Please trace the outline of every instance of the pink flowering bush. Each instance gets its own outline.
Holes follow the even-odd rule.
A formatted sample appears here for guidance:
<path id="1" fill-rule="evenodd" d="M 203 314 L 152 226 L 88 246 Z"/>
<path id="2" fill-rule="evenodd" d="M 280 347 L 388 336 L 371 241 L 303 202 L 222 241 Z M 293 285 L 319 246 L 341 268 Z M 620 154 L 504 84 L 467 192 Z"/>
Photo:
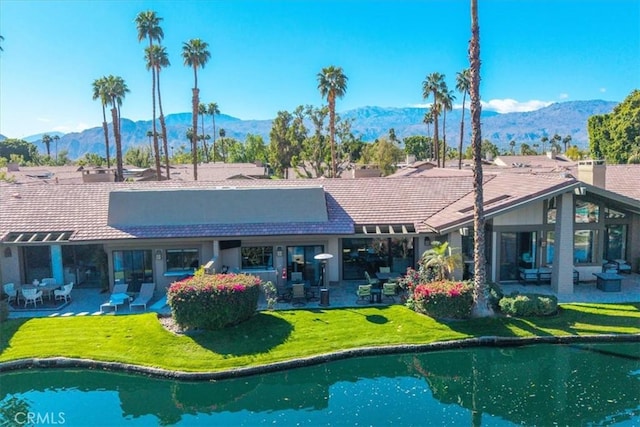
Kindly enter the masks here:
<path id="1" fill-rule="evenodd" d="M 174 283 L 168 289 L 168 303 L 172 310 L 172 315 L 177 324 L 184 328 L 196 328 L 213 330 L 236 324 L 248 319 L 256 313 L 261 282 L 258 277 L 245 274 L 233 274 L 197 275 Z"/>
<path id="2" fill-rule="evenodd" d="M 470 317 L 473 303 L 473 287 L 469 282 L 446 281 L 438 281 L 434 282 L 417 284 L 413 289 L 413 294 L 410 298 L 410 303 L 414 310 L 435 318 L 456 319 L 465 319 Z"/>

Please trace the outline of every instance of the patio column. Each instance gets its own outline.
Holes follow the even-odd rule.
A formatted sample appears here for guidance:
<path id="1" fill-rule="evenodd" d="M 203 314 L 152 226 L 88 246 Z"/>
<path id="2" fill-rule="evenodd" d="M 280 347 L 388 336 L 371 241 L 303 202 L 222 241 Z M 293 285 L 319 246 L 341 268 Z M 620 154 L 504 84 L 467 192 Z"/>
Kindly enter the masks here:
<path id="1" fill-rule="evenodd" d="M 51 257 L 52 275 L 55 280 L 57 284 L 64 284 L 64 275 L 62 255 L 61 245 L 51 245 L 50 250 Z"/>
<path id="2" fill-rule="evenodd" d="M 574 201 L 572 193 L 565 193 L 557 197 L 557 206 L 555 230 L 554 255 L 551 283 L 553 289 L 558 295 L 563 294 L 572 294 L 574 291 L 573 279 L 574 231 Z"/>

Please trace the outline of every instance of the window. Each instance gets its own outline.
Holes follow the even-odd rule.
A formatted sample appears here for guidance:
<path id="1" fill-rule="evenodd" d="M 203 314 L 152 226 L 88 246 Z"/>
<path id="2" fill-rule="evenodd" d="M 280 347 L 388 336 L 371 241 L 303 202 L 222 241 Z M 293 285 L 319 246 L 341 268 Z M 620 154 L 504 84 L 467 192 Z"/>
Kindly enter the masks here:
<path id="1" fill-rule="evenodd" d="M 598 230 L 577 230 L 574 234 L 574 259 L 576 264 L 589 264 L 595 262 L 596 254 L 596 245 L 598 234 Z"/>
<path id="2" fill-rule="evenodd" d="M 169 272 L 192 271 L 199 267 L 199 253 L 197 249 L 170 249 L 166 251 L 166 271 Z"/>
<path id="3" fill-rule="evenodd" d="M 554 198 L 548 200 L 547 205 L 546 218 L 546 222 L 549 224 L 555 224 L 556 222 L 557 210 L 557 200 L 554 196 Z"/>
<path id="4" fill-rule="evenodd" d="M 614 225 L 608 225 L 605 229 L 605 259 L 609 260 L 622 259 L 626 259 L 626 249 L 627 229 L 627 225 L 619 224 Z"/>
<path id="5" fill-rule="evenodd" d="M 577 198 L 575 208 L 575 223 L 583 224 L 588 223 L 599 223 L 599 206 L 594 203 L 586 201 L 580 198 Z"/>
<path id="6" fill-rule="evenodd" d="M 273 269 L 273 246 L 262 246 L 260 247 L 241 247 L 241 255 L 242 261 L 241 263 L 242 269 Z"/>
<path id="7" fill-rule="evenodd" d="M 153 282 L 152 257 L 152 250 L 127 250 L 125 251 L 114 251 L 113 254 L 114 279 L 118 282 L 128 283 L 128 292 L 139 292 L 141 283 L 149 282 Z"/>

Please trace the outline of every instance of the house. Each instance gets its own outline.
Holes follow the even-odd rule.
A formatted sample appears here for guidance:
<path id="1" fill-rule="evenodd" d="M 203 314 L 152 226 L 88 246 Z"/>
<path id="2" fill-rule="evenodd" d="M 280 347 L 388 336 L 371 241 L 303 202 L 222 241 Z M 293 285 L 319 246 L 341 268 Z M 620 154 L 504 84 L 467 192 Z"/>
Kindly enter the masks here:
<path id="1" fill-rule="evenodd" d="M 386 178 L 291 180 L 231 179 L 204 181 L 182 181 L 29 185 L 0 183 L 0 279 L 4 282 L 29 283 L 36 278 L 55 277 L 59 283 L 73 280 L 80 285 L 98 281 L 111 285 L 118 280 L 126 281 L 135 292 L 143 282 L 152 281 L 161 289 L 205 264 L 210 271 L 244 271 L 275 282 L 289 279 L 293 273 L 301 273 L 305 281 L 320 285 L 364 278 L 365 272 L 374 273 L 384 266 L 402 274 L 433 241 L 448 241 L 453 248 L 460 248 L 467 266 L 472 261 L 473 174 L 430 173 Z M 607 259 L 626 259 L 637 272 L 640 255 L 640 173 L 629 173 L 634 184 L 621 179 L 626 169 L 595 163 L 583 165 L 581 180 L 569 172 L 511 172 L 494 169 L 484 175 L 484 204 L 487 226 L 486 250 L 488 278 L 499 283 L 521 280 L 521 270 L 544 269 L 556 293 L 571 294 L 574 288 L 574 271 L 581 280 L 592 280 Z M 321 276 L 321 266 L 315 256 L 324 252 L 334 256 L 326 265 L 326 278 Z M 469 266 L 457 276 L 468 276 L 473 272 Z M 615 191 L 629 184 L 633 189 Z"/>

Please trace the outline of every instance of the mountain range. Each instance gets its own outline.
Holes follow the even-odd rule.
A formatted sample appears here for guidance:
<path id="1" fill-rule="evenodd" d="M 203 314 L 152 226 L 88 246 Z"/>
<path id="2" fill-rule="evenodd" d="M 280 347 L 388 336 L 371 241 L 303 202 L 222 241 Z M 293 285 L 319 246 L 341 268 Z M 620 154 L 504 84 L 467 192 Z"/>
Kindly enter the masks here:
<path id="1" fill-rule="evenodd" d="M 544 135 L 550 138 L 556 133 L 562 137 L 570 135 L 573 143 L 583 150 L 588 147 L 587 121 L 589 116 L 610 113 L 618 103 L 598 100 L 556 103 L 536 111 L 500 114 L 492 111 L 482 111 L 482 140 L 489 140 L 501 149 L 509 149 L 509 141 L 516 140 L 516 150 L 522 142 L 531 145 L 539 142 Z M 369 106 L 339 113 L 343 119 L 352 119 L 352 133 L 368 143 L 387 135 L 392 127 L 399 140 L 412 135 L 427 135 L 428 131 L 423 119 L 427 108 L 388 108 Z M 58 151 L 67 150 L 69 159 L 79 159 L 89 152 L 104 155 L 104 136 L 102 127 L 96 127 L 77 133 L 62 134 L 49 132 L 60 136 L 57 146 Z M 268 143 L 272 120 L 243 120 L 224 114 L 216 115 L 216 131 L 223 127 L 227 136 L 244 142 L 248 134 L 260 135 Z M 133 121 L 122 118 L 122 141 L 123 153 L 132 147 L 150 144 L 146 133 L 151 130 L 151 121 Z M 169 147 L 176 149 L 182 145 L 189 147 L 185 132 L 191 125 L 191 112 L 166 115 Z M 445 126 L 446 140 L 449 145 L 458 146 L 462 109 L 447 112 Z M 469 144 L 471 131 L 469 110 L 465 110 L 465 146 Z M 41 153 L 45 151 L 41 134 L 24 139 L 37 145 Z M 205 116 L 205 133 L 212 133 L 212 116 Z M 115 153 L 113 134 L 110 136 L 111 151 Z M 314 130 L 308 124 L 309 134 Z M 444 119 L 440 116 L 440 125 Z M 50 147 L 53 155 L 53 143 Z M 443 137 L 441 130 L 439 137 Z"/>

